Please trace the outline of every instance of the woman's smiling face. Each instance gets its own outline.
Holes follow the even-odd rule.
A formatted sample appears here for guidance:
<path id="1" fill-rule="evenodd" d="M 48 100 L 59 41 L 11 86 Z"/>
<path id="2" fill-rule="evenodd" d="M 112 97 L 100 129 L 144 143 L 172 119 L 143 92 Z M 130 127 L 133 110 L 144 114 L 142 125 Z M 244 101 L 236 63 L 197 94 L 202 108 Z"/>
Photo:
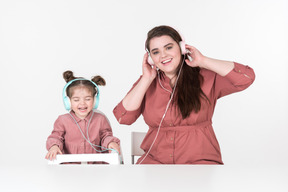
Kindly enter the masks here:
<path id="1" fill-rule="evenodd" d="M 181 51 L 179 46 L 177 42 L 173 40 L 170 36 L 166 35 L 164 35 L 159 37 L 155 37 L 150 40 L 150 53 L 151 57 L 154 62 L 154 63 L 159 69 L 165 73 L 165 75 L 171 79 L 176 75 L 178 65 L 180 64 L 181 58 Z"/>

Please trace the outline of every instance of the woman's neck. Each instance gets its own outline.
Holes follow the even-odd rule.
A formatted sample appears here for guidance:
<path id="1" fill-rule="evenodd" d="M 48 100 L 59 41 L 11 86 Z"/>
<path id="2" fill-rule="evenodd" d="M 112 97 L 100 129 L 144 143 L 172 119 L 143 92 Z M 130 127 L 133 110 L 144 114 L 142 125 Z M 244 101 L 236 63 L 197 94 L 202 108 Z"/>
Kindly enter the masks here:
<path id="1" fill-rule="evenodd" d="M 170 86 L 173 88 L 175 86 L 176 78 L 177 80 L 177 75 L 175 75 L 171 78 L 170 79 Z"/>

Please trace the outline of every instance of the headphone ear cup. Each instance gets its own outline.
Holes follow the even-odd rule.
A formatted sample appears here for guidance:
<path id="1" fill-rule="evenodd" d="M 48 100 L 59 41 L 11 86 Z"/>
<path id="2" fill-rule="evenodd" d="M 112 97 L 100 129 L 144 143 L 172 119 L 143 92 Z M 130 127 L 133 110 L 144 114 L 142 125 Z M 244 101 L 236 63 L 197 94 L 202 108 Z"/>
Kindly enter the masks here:
<path id="1" fill-rule="evenodd" d="M 98 92 L 94 98 L 94 105 L 93 109 L 97 109 L 99 104 L 99 94 Z"/>
<path id="2" fill-rule="evenodd" d="M 70 111 L 71 107 L 71 105 L 70 100 L 68 96 L 64 96 L 66 97 L 63 97 L 64 106 L 67 111 Z"/>
<path id="3" fill-rule="evenodd" d="M 179 44 L 181 51 L 182 55 L 188 54 L 187 53 L 185 46 L 185 43 L 186 45 L 185 41 L 180 41 Z"/>
<path id="4" fill-rule="evenodd" d="M 148 63 L 151 65 L 155 64 L 154 63 L 149 53 L 148 59 Z"/>

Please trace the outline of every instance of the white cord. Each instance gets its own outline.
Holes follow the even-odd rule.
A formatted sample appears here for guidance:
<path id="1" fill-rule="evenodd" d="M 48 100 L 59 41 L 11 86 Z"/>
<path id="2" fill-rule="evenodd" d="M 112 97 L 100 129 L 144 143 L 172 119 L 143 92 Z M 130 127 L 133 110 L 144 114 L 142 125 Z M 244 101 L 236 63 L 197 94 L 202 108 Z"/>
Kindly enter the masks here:
<path id="1" fill-rule="evenodd" d="M 101 146 L 91 143 L 91 141 L 90 141 L 88 132 L 90 123 L 94 114 L 94 111 L 91 111 L 92 113 L 87 126 L 87 139 L 85 136 L 79 125 L 71 113 L 69 112 L 70 115 L 73 119 L 77 125 L 83 137 L 90 145 L 96 152 L 104 152 L 109 150 L 113 151 L 115 150 L 111 149 Z M 94 147 L 104 148 L 104 150 L 100 151 L 102 150 L 98 150 Z"/>
<path id="2" fill-rule="evenodd" d="M 171 94 L 172 92 L 164 87 L 161 82 L 160 79 L 159 71 L 157 70 L 158 77 L 158 81 L 161 87 L 165 90 Z"/>
<path id="3" fill-rule="evenodd" d="M 160 128 L 165 117 L 168 110 L 170 104 L 173 98 L 173 97 L 175 90 L 180 74 L 182 70 L 183 65 L 185 60 L 185 58 L 183 58 L 183 63 L 182 61 L 181 67 L 178 74 L 177 78 L 175 82 L 175 87 L 174 85 L 173 91 L 171 95 L 171 97 L 167 104 L 165 111 L 159 124 L 159 126 L 155 137 L 149 149 L 144 157 L 139 163 L 140 165 L 148 155 L 150 152 L 157 138 L 160 131 Z M 159 82 L 162 88 L 167 91 L 171 93 L 172 92 L 164 88 L 160 82 L 160 79 Z M 159 74 L 158 72 L 158 76 L 159 78 Z"/>

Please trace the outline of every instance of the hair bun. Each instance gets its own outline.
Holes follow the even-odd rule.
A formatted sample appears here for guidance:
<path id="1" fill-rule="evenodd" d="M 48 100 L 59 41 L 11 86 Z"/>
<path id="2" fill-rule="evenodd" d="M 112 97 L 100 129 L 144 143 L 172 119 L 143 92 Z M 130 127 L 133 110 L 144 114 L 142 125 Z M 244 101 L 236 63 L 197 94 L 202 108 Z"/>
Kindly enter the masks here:
<path id="1" fill-rule="evenodd" d="M 73 72 L 69 70 L 68 70 L 64 72 L 63 75 L 64 80 L 68 83 L 70 81 L 77 78 L 74 77 L 74 76 Z"/>
<path id="2" fill-rule="evenodd" d="M 105 79 L 100 76 L 95 76 L 90 80 L 92 81 L 98 85 L 103 86 L 107 85 L 106 84 L 106 81 L 104 80 Z"/>

